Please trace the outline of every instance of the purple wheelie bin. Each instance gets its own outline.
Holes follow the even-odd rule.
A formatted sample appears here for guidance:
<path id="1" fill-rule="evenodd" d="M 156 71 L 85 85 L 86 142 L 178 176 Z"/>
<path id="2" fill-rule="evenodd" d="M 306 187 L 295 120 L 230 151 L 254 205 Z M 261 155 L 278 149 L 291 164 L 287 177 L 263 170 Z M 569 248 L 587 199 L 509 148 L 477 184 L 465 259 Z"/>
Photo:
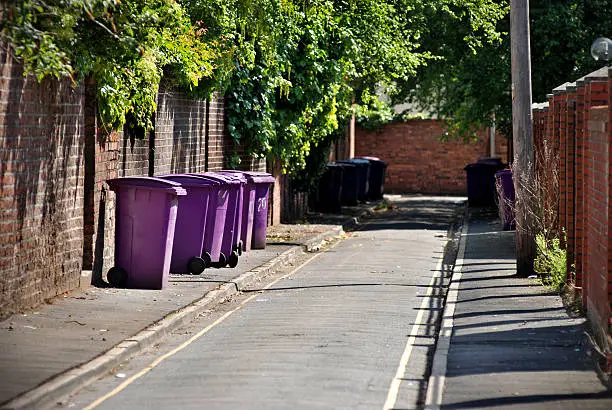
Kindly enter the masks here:
<path id="1" fill-rule="evenodd" d="M 207 177 L 208 179 L 217 183 L 218 189 L 217 194 L 212 194 L 211 199 L 210 206 L 214 206 L 207 214 L 207 227 L 205 231 L 204 242 L 204 250 L 210 254 L 211 262 L 211 266 L 217 266 L 216 264 L 226 265 L 227 261 L 227 257 L 222 253 L 222 243 L 225 226 L 225 220 L 228 212 L 229 194 L 229 188 L 226 182 L 215 178 Z"/>
<path id="2" fill-rule="evenodd" d="M 162 179 L 146 177 L 130 177 L 108 180 L 107 184 L 116 194 L 115 261 L 115 266 L 108 271 L 107 278 L 111 285 L 142 289 L 162 289 L 167 287 L 179 198 L 187 193 L 179 183 Z"/>
<path id="3" fill-rule="evenodd" d="M 243 197 L 241 213 L 242 212 L 239 247 L 239 253 L 250 251 L 252 238 L 255 202 L 256 180 L 259 176 L 253 176 L 249 171 L 229 170 L 222 170 L 221 173 L 228 174 L 234 174 L 243 175 L 246 179 L 246 183 L 243 187 Z"/>
<path id="4" fill-rule="evenodd" d="M 170 269 L 171 273 L 181 273 L 201 274 L 212 262 L 210 253 L 204 249 L 204 238 L 206 229 L 209 206 L 211 211 L 216 204 L 216 200 L 210 200 L 212 194 L 217 195 L 220 183 L 200 176 L 184 174 L 163 175 L 159 178 L 180 183 L 187 192 L 186 196 L 182 199 L 180 209 L 177 216 Z"/>
<path id="5" fill-rule="evenodd" d="M 220 262 L 224 265 L 227 263 L 225 255 L 222 254 L 221 249 L 229 196 L 229 191 L 225 180 L 209 176 L 202 173 L 195 173 L 191 174 L 185 174 L 200 177 L 210 182 L 213 188 L 210 194 L 208 208 L 206 214 L 206 223 L 204 231 L 204 236 L 202 254 L 202 258 L 206 260 L 210 259 L 210 266 L 215 266 Z"/>
<path id="6" fill-rule="evenodd" d="M 238 257 L 242 255 L 243 247 L 243 243 L 241 239 L 241 233 L 243 221 L 243 214 L 242 210 L 245 202 L 244 200 L 245 188 L 247 184 L 247 179 L 245 175 L 241 173 L 230 172 L 226 171 L 216 171 L 210 173 L 214 175 L 221 175 L 234 181 L 238 181 L 240 184 L 230 197 L 230 202 L 229 207 L 235 207 L 235 212 L 233 222 L 232 236 L 231 239 L 232 253 L 228 261 L 228 265 L 233 268 L 235 267 L 238 261 Z M 235 250 L 236 256 L 233 255 Z"/>
<path id="7" fill-rule="evenodd" d="M 215 238 L 210 238 L 220 243 L 220 250 L 219 254 L 211 255 L 212 262 L 211 266 L 217 268 L 221 268 L 229 265 L 234 268 L 238 261 L 238 255 L 234 248 L 233 242 L 234 234 L 234 227 L 236 215 L 236 211 L 239 199 L 240 187 L 240 180 L 233 177 L 212 172 L 207 172 L 203 173 L 194 173 L 191 175 L 198 175 L 223 184 L 225 189 L 225 198 L 217 197 L 217 211 L 222 204 L 224 211 L 216 214 L 215 219 L 215 227 L 214 232 Z M 206 237 L 209 237 L 207 232 Z"/>
<path id="8" fill-rule="evenodd" d="M 238 262 L 238 255 L 234 244 L 237 219 L 237 208 L 239 205 L 241 189 L 241 184 L 240 179 L 228 175 L 224 175 L 214 172 L 207 172 L 202 174 L 210 178 L 216 178 L 225 182 L 228 190 L 227 212 L 223 224 L 223 231 L 221 249 L 221 257 L 218 262 L 213 262 L 212 267 L 221 268 L 227 266 L 234 268 Z"/>
<path id="9" fill-rule="evenodd" d="M 268 201 L 270 188 L 274 183 L 276 179 L 269 174 L 262 172 L 247 172 L 254 178 L 255 188 L 255 196 L 254 215 L 252 235 L 251 248 L 254 249 L 264 249 L 266 245 L 267 217 L 268 213 Z"/>

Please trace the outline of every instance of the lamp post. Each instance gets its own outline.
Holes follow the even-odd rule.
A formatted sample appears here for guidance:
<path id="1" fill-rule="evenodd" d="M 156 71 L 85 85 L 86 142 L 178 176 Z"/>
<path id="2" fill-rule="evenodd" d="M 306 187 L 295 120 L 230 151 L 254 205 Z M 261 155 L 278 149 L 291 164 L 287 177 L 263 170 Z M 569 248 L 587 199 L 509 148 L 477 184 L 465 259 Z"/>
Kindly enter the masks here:
<path id="1" fill-rule="evenodd" d="M 591 54 L 593 58 L 597 61 L 604 61 L 605 63 L 609 62 L 612 58 L 612 42 L 609 38 L 603 37 L 599 37 L 592 43 L 591 48 Z"/>

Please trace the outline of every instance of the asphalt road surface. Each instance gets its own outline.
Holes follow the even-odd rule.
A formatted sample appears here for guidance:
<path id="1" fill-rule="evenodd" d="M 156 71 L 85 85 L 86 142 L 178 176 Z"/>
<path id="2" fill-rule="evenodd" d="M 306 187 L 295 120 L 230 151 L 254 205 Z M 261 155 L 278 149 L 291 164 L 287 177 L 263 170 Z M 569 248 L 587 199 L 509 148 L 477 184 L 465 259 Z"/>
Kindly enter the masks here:
<path id="1" fill-rule="evenodd" d="M 256 289 L 247 290 L 169 337 L 164 343 L 125 364 L 113 374 L 78 393 L 60 406 L 65 408 L 146 409 L 301 409 L 377 409 L 392 408 L 415 409 L 422 405 L 430 358 L 435 341 L 436 323 L 442 310 L 444 287 L 450 274 L 444 255 L 449 242 L 447 232 L 461 210 L 461 200 L 454 198 L 396 197 L 392 199 L 398 208 L 378 213 L 359 229 L 320 253 L 306 256 L 293 268 L 270 277 Z"/>

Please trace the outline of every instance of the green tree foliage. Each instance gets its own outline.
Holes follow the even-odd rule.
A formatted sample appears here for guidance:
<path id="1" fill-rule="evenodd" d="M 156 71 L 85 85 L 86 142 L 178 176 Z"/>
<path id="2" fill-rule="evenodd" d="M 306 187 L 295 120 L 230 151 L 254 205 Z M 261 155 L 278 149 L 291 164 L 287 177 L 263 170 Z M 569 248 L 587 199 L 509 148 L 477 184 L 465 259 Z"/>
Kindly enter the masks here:
<path id="1" fill-rule="evenodd" d="M 438 14 L 469 24 L 468 34 L 461 41 L 475 48 L 483 39 L 496 37 L 495 22 L 502 15 L 501 8 L 492 0 L 463 1 L 449 0 L 430 2 L 411 0 L 316 0 L 300 1 L 278 0 L 210 0 L 184 3 L 194 18 L 204 20 L 211 35 L 231 39 L 235 46 L 235 71 L 226 79 L 229 134 L 251 154 L 279 160 L 286 171 L 296 173 L 315 157 L 322 161 L 321 149 L 312 150 L 321 144 L 329 146 L 329 139 L 337 138 L 353 113 L 357 111 L 361 119 L 372 117 L 380 123 L 388 116 L 388 107 L 375 96 L 381 89 L 390 96 L 396 93 L 398 83 L 416 74 L 417 68 L 437 55 L 420 45 L 420 39 L 429 29 L 430 19 Z"/>
<path id="2" fill-rule="evenodd" d="M 471 137 L 479 127 L 491 125 L 491 115 L 495 113 L 497 125 L 506 135 L 511 135 L 511 78 L 509 28 L 509 15 L 497 21 L 497 30 L 503 36 L 491 42 L 472 42 L 476 47 L 458 40 L 466 35 L 469 26 L 441 15 L 430 21 L 438 22 L 422 37 L 422 47 L 436 50 L 441 59 L 431 60 L 419 69 L 417 75 L 400 84 L 401 90 L 395 102 L 411 101 L 449 121 L 449 136 Z M 576 79 L 596 69 L 598 64 L 590 57 L 590 45 L 597 36 L 609 36 L 612 32 L 612 8 L 609 0 L 531 0 L 530 5 L 530 17 L 533 101 L 546 101 L 546 96 L 554 87 Z"/>
<path id="3" fill-rule="evenodd" d="M 113 128 L 121 126 L 130 114 L 140 126 L 150 127 L 150 117 L 155 108 L 155 96 L 162 76 L 198 95 L 207 95 L 211 90 L 220 89 L 226 92 L 227 125 L 229 134 L 252 155 L 278 160 L 284 169 L 295 174 L 316 158 L 317 165 L 308 165 L 308 174 L 316 174 L 324 160 L 323 150 L 341 133 L 353 113 L 382 123 L 389 115 L 388 107 L 376 97 L 381 90 L 392 97 L 402 90 L 402 85 L 427 63 L 441 58 L 447 50 L 432 42 L 437 35 L 433 27 L 443 29 L 447 21 L 463 33 L 456 42 L 463 49 L 475 49 L 498 37 L 495 26 L 505 9 L 494 0 L 439 0 L 434 2 L 419 0 L 20 0 L 14 1 L 0 0 L 4 17 L 1 27 L 15 54 L 24 61 L 27 72 L 42 80 L 45 76 L 70 77 L 76 82 L 89 75 L 96 81 L 101 115 L 105 124 Z"/>
<path id="4" fill-rule="evenodd" d="M 147 128 L 151 126 L 150 118 L 155 109 L 155 98 L 164 69 L 171 73 L 178 83 L 188 88 L 197 86 L 201 79 L 213 76 L 215 62 L 224 59 L 224 48 L 220 41 L 200 41 L 205 29 L 193 24 L 181 6 L 173 0 L 27 0 L 10 1 L 4 0 L 0 5 L 3 17 L 0 26 L 15 55 L 24 61 L 26 74 L 34 74 L 39 81 L 48 76 L 59 78 L 70 77 L 75 83 L 89 75 L 97 85 L 100 115 L 105 126 L 116 129 L 124 124 L 129 113 L 137 124 Z"/>

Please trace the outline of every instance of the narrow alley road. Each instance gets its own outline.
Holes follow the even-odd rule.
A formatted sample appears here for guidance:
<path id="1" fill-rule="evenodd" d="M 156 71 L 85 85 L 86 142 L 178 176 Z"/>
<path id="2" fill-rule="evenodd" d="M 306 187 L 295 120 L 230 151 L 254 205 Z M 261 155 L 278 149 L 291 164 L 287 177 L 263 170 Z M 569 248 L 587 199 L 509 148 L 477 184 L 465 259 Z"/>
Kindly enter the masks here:
<path id="1" fill-rule="evenodd" d="M 428 357 L 435 342 L 435 325 L 441 311 L 446 283 L 450 274 L 444 257 L 448 230 L 462 210 L 461 201 L 454 198 L 392 197 L 397 209 L 377 213 L 360 229 L 318 254 L 310 255 L 291 271 L 281 272 L 257 289 L 245 290 L 240 296 L 169 337 L 167 341 L 71 398 L 62 406 L 82 408 L 127 409 L 143 408 L 218 409 L 287 409 L 312 408 L 376 409 L 391 408 L 414 409 L 422 402 L 424 384 L 428 376 Z"/>

